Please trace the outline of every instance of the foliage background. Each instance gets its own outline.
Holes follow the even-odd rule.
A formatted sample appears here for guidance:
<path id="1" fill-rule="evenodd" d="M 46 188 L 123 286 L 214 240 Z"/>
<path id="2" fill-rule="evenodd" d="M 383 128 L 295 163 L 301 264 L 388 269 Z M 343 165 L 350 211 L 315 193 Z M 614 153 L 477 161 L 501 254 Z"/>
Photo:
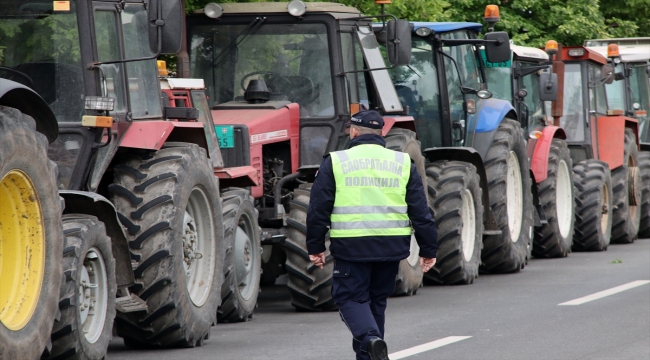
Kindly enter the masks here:
<path id="1" fill-rule="evenodd" d="M 565 45 L 581 45 L 585 39 L 600 38 L 650 36 L 650 0 L 393 0 L 393 4 L 386 6 L 386 11 L 403 19 L 423 21 L 470 21 L 483 23 L 482 19 L 485 6 L 489 4 L 499 4 L 502 20 L 495 26 L 495 30 L 508 32 L 516 44 L 537 47 L 542 47 L 548 39 L 553 39 Z M 364 13 L 371 14 L 379 9 L 373 0 L 338 0 L 337 2 L 356 7 Z M 187 12 L 201 8 L 211 0 L 186 0 Z M 224 2 L 247 2 L 226 0 Z"/>

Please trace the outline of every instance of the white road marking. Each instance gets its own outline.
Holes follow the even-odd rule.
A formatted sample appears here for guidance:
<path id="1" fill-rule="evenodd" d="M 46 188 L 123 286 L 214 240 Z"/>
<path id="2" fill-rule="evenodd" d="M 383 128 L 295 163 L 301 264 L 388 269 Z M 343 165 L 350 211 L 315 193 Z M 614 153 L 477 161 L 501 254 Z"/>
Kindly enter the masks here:
<path id="1" fill-rule="evenodd" d="M 559 305 L 580 305 L 591 301 L 600 299 L 614 294 L 650 283 L 650 280 L 638 280 L 632 282 L 599 292 L 583 297 L 566 302 L 558 304 Z"/>
<path id="2" fill-rule="evenodd" d="M 447 345 L 460 341 L 471 338 L 471 336 L 452 336 L 434 341 L 403 350 L 390 354 L 389 355 L 390 360 L 397 360 L 401 359 L 424 352 L 431 350 Z"/>

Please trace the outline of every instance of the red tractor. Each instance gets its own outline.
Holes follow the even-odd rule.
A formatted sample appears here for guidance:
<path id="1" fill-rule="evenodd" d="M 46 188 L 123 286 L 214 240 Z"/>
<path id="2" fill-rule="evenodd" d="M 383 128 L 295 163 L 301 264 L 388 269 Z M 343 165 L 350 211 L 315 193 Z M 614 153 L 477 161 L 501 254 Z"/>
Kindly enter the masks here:
<path id="1" fill-rule="evenodd" d="M 611 109 L 608 103 L 610 95 L 606 91 L 606 85 L 614 82 L 614 70 L 605 57 L 593 50 L 579 46 L 559 47 L 553 63 L 553 72 L 558 75 L 559 96 L 549 110 L 554 119 L 553 123 L 562 127 L 566 131 L 567 141 L 573 163 L 573 178 L 575 189 L 575 230 L 573 244 L 574 250 L 605 250 L 610 243 L 631 243 L 636 239 L 639 228 L 641 200 L 643 186 L 639 169 L 639 128 L 637 119 L 625 116 L 623 110 Z"/>

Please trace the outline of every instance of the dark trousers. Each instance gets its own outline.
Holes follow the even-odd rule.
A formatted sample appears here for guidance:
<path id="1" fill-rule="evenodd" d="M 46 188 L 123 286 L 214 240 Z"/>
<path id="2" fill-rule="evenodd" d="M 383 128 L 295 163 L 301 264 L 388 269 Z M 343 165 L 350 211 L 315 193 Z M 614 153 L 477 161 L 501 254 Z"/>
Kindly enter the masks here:
<path id="1" fill-rule="evenodd" d="M 353 336 L 352 344 L 358 360 L 370 360 L 367 348 L 369 341 L 374 338 L 384 338 L 385 311 L 387 304 L 387 298 L 395 291 L 395 280 L 399 266 L 399 261 L 383 262 L 353 262 L 335 259 L 332 292 L 333 299 L 339 307 L 340 316 L 346 324 Z"/>

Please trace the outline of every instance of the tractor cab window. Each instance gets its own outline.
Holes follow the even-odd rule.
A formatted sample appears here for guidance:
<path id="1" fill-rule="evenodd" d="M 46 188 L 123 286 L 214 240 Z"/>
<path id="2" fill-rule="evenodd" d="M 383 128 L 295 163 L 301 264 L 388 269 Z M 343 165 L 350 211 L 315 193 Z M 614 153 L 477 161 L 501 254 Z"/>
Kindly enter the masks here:
<path id="1" fill-rule="evenodd" d="M 69 1 L 69 7 L 55 8 L 54 2 L 40 2 L 20 0 L 3 0 L 0 5 L 0 77 L 20 83 L 33 89 L 48 103 L 59 122 L 80 122 L 85 110 L 83 96 L 84 92 L 75 1 Z"/>
<path id="2" fill-rule="evenodd" d="M 256 79 L 263 80 L 270 91 L 272 100 L 285 100 L 300 104 L 302 118 L 333 117 L 335 113 L 332 89 L 332 77 L 328 44 L 327 27 L 323 24 L 306 23 L 276 24 L 248 24 L 235 25 L 218 23 L 193 27 L 190 31 L 190 58 L 193 77 L 203 78 L 209 91 L 211 106 L 235 100 L 243 100 L 244 92 L 250 81 Z"/>
<path id="3" fill-rule="evenodd" d="M 631 63 L 630 68 L 631 73 L 630 80 L 630 101 L 634 111 L 637 112 L 641 112 L 645 111 L 647 114 L 650 110 L 650 85 L 647 68 L 648 68 L 648 63 Z"/>
<path id="4" fill-rule="evenodd" d="M 610 84 L 606 84 L 605 86 L 607 102 L 607 109 L 617 109 L 622 110 L 626 109 L 625 92 L 625 80 L 615 80 Z"/>
<path id="5" fill-rule="evenodd" d="M 601 77 L 601 68 L 589 64 L 588 68 L 589 76 L 589 100 L 590 110 L 603 115 L 607 113 L 607 98 L 605 92 L 605 85 Z"/>
<path id="6" fill-rule="evenodd" d="M 584 130 L 585 124 L 583 95 L 581 65 L 576 63 L 565 64 L 564 80 L 563 115 L 560 121 L 560 125 L 565 131 L 567 135 L 567 141 L 572 142 L 582 142 L 585 138 Z"/>
<path id="7" fill-rule="evenodd" d="M 433 58 L 433 51 L 431 43 L 424 39 L 413 37 L 412 42 L 412 58 L 409 66 L 400 66 L 389 71 L 401 103 L 409 108 L 409 115 L 414 116 L 416 129 L 423 148 L 442 147 L 442 136 L 439 97 L 439 91 L 436 68 Z"/>
<path id="8" fill-rule="evenodd" d="M 521 124 L 527 127 L 528 131 L 533 130 L 535 126 L 545 125 L 545 110 L 542 101 L 540 100 L 539 85 L 539 73 L 537 72 L 518 78 L 518 88 L 526 90 L 527 94 L 523 101 L 526 106 L 521 106 L 516 110 L 521 114 L 528 114 L 527 119 L 527 124 Z M 519 62 L 518 66 L 522 68 L 537 66 L 538 64 L 535 63 Z"/>
<path id="9" fill-rule="evenodd" d="M 364 60 L 360 45 L 355 35 L 350 32 L 341 32 L 341 41 L 344 71 L 364 70 Z M 361 109 L 370 109 L 367 85 L 365 72 L 358 72 L 356 73 L 346 73 L 346 86 L 349 92 L 348 97 L 350 103 L 356 103 L 360 105 Z"/>
<path id="10" fill-rule="evenodd" d="M 498 99 L 511 100 L 513 96 L 512 91 L 512 68 L 509 66 L 505 67 L 485 66 L 485 73 L 486 73 L 488 89 L 493 93 L 493 97 Z"/>

